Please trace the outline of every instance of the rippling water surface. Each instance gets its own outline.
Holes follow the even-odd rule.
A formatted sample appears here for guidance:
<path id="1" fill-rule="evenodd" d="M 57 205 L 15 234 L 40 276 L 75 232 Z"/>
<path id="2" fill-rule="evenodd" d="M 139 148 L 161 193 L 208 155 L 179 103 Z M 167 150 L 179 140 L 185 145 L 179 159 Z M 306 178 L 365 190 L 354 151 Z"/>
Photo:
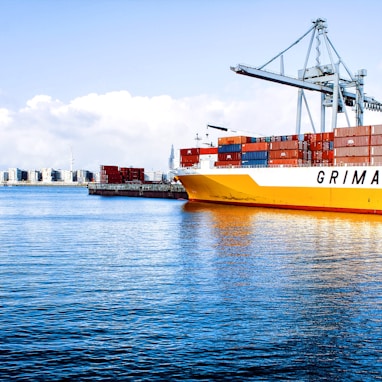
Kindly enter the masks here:
<path id="1" fill-rule="evenodd" d="M 382 217 L 283 211 L 189 203 L 184 201 L 89 196 L 85 188 L 33 187 L 0 187 L 0 380 L 50 381 L 67 380 L 129 380 L 134 381 L 171 380 L 228 380 L 373 381 L 382 379 Z"/>

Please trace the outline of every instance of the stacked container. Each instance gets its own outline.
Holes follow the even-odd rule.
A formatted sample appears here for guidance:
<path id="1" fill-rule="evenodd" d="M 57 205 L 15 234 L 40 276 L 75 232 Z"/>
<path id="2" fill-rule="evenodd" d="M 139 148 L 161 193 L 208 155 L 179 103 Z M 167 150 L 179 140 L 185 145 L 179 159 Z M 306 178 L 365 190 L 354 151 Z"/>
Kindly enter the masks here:
<path id="1" fill-rule="evenodd" d="M 374 165 L 382 165 L 382 125 L 373 125 L 372 127 L 371 125 L 370 147 L 370 163 Z"/>
<path id="2" fill-rule="evenodd" d="M 242 166 L 267 166 L 268 162 L 268 158 L 269 142 L 262 142 L 258 142 L 248 143 L 242 143 Z"/>
<path id="3" fill-rule="evenodd" d="M 188 148 L 180 150 L 180 167 L 191 167 L 196 164 L 198 164 L 200 160 L 207 158 L 208 159 L 212 158 L 215 162 L 217 159 L 218 151 L 218 147 L 208 147 L 204 148 Z"/>
<path id="4" fill-rule="evenodd" d="M 122 181 L 123 183 L 128 182 L 144 182 L 144 169 L 142 168 L 135 168 L 131 167 L 125 168 L 127 167 L 122 167 L 121 166 L 120 171 L 122 177 Z"/>
<path id="5" fill-rule="evenodd" d="M 127 182 L 137 181 L 144 183 L 144 168 L 131 168 L 133 167 L 125 168 L 126 167 L 119 168 L 118 166 L 102 165 L 100 167 L 100 182 L 102 183 L 115 184 L 119 184 Z"/>
<path id="6" fill-rule="evenodd" d="M 334 129 L 334 164 L 338 165 L 343 164 L 370 164 L 370 156 L 371 126 L 356 126 L 358 127 L 338 128 Z"/>
<path id="7" fill-rule="evenodd" d="M 319 165 L 323 164 L 325 165 L 334 163 L 333 162 L 334 155 L 333 150 L 333 146 L 334 132 L 328 132 L 326 133 L 305 134 L 305 139 L 308 143 L 309 151 L 311 158 L 311 163 L 314 165 Z"/>
<path id="8" fill-rule="evenodd" d="M 112 184 L 118 183 L 122 183 L 122 177 L 119 171 L 119 170 L 118 166 L 108 165 L 101 165 L 100 168 L 100 179 L 101 183 L 114 183 Z"/>
<path id="9" fill-rule="evenodd" d="M 253 138 L 245 136 L 233 136 L 231 137 L 222 137 L 218 139 L 218 159 L 215 163 L 215 166 L 220 167 L 226 167 L 241 166 L 242 154 L 242 144 L 248 143 L 252 142 Z"/>
<path id="10" fill-rule="evenodd" d="M 307 144 L 303 141 L 299 140 L 297 134 L 292 136 L 280 136 L 272 137 L 272 140 L 269 145 L 269 166 L 290 165 L 299 165 L 303 164 L 304 160 L 304 156 L 307 146 Z"/>
<path id="11" fill-rule="evenodd" d="M 185 149 L 181 149 L 180 152 L 180 166 L 183 167 L 191 167 L 196 164 L 199 163 L 200 148 L 187 148 Z"/>
<path id="12" fill-rule="evenodd" d="M 382 124 L 372 126 L 362 126 L 342 128 L 336 128 L 334 132 L 316 133 L 308 133 L 299 135 L 273 136 L 256 138 L 245 136 L 236 136 L 219 138 L 218 142 L 216 167 L 231 167 L 242 166 L 246 167 L 267 166 L 271 167 L 284 166 L 308 166 L 360 164 L 382 165 Z M 187 167 L 199 162 L 203 149 L 181 149 L 182 166 Z M 210 157 L 213 152 L 206 152 Z M 213 150 L 212 147 L 204 150 Z"/>

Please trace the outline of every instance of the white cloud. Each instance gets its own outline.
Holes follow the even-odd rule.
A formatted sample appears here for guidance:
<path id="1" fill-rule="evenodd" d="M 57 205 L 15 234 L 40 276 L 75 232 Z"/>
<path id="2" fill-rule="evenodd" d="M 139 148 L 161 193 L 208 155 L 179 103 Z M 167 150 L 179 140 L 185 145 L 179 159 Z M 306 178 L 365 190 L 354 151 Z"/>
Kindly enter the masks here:
<path id="1" fill-rule="evenodd" d="M 1 146 L 0 169 L 4 170 L 10 167 L 18 167 L 26 170 L 47 167 L 66 169 L 70 167 L 71 150 L 74 156 L 74 168 L 98 171 L 100 165 L 111 164 L 123 167 L 127 166 L 142 167 L 148 170 L 168 170 L 168 158 L 173 143 L 175 150 L 185 147 L 194 147 L 197 132 L 202 139 L 201 143 L 210 142 L 216 143 L 220 132 L 206 128 L 207 123 L 223 126 L 247 135 L 269 135 L 294 134 L 295 128 L 297 94 L 296 89 L 276 85 L 268 87 L 254 87 L 252 96 L 249 100 L 233 101 L 223 101 L 207 95 L 177 99 L 164 95 L 153 97 L 136 97 L 125 91 L 117 91 L 104 94 L 91 94 L 76 98 L 66 104 L 47 95 L 38 95 L 27 102 L 25 106 L 16 112 L 0 108 L 0 126 Z"/>

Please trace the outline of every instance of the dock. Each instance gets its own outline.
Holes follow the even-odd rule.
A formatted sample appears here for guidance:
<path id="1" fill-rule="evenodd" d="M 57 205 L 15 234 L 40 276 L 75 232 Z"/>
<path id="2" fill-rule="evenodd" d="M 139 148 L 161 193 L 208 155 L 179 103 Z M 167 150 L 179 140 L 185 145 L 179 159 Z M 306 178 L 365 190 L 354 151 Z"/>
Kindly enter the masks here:
<path id="1" fill-rule="evenodd" d="M 150 183 L 146 184 L 134 183 L 110 184 L 104 183 L 88 183 L 88 189 L 89 195 L 112 196 L 144 197 L 149 198 L 176 199 L 188 199 L 187 193 L 181 184 L 176 184 Z"/>

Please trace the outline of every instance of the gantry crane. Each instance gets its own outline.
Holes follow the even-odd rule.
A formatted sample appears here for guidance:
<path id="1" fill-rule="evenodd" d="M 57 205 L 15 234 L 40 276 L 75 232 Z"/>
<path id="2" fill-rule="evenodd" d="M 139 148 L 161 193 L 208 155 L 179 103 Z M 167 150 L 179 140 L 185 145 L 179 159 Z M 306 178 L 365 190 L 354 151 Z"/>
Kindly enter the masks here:
<path id="1" fill-rule="evenodd" d="M 302 102 L 304 101 L 314 133 L 316 131 L 305 94 L 305 90 L 317 91 L 321 93 L 321 122 L 320 131 L 325 132 L 325 126 L 326 116 L 325 111 L 327 107 L 332 107 L 331 129 L 337 128 L 337 113 L 345 113 L 348 126 L 350 126 L 346 106 L 352 107 L 356 115 L 356 125 L 363 125 L 363 119 L 364 109 L 376 111 L 382 111 L 382 104 L 373 98 L 364 96 L 364 79 L 367 74 L 366 69 L 361 69 L 354 75 L 350 72 L 327 36 L 327 25 L 325 19 L 319 18 L 313 21 L 313 26 L 302 36 L 286 49 L 260 67 L 255 68 L 239 64 L 231 68 L 235 73 L 296 87 L 298 88 L 296 134 L 300 134 L 301 124 Z M 303 69 L 298 71 L 298 79 L 284 75 L 283 54 L 311 33 L 311 37 L 307 55 Z M 280 74 L 265 70 L 266 66 L 280 57 Z M 316 43 L 316 65 L 312 67 L 307 67 L 311 54 L 314 40 Z M 325 48 L 330 62 L 326 64 L 321 63 L 322 48 Z M 346 76 L 339 72 L 342 66 L 345 70 Z M 355 88 L 355 93 L 349 92 L 348 88 Z"/>

